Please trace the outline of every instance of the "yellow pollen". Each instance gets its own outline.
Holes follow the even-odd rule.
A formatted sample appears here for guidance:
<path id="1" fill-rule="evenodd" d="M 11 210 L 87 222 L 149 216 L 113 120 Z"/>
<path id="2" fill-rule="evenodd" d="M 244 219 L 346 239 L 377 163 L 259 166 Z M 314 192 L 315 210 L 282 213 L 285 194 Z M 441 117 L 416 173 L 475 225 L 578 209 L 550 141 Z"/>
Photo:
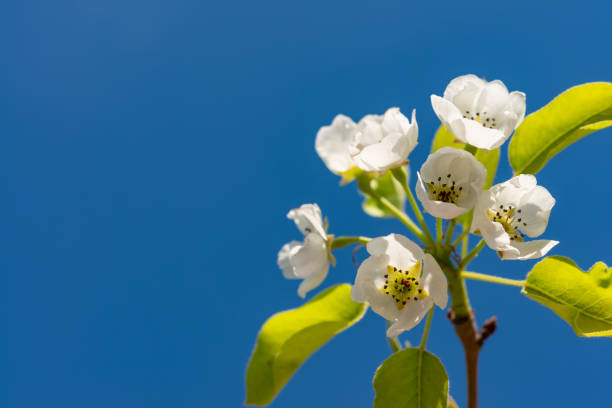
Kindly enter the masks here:
<path id="1" fill-rule="evenodd" d="M 385 276 L 385 284 L 380 290 L 387 295 L 392 297 L 398 309 L 402 310 L 407 303 L 414 302 L 429 296 L 428 292 L 423 288 L 420 280 L 421 266 L 421 262 L 418 262 L 407 270 L 402 270 L 391 265 L 387 266 L 387 273 Z"/>
<path id="2" fill-rule="evenodd" d="M 516 208 L 508 205 L 506 209 L 502 204 L 499 208 L 489 209 L 487 211 L 488 216 L 491 221 L 500 223 L 506 232 L 510 237 L 511 240 L 522 242 L 524 241 L 523 235 L 518 228 L 521 223 L 526 226 L 527 225 L 522 219 L 520 215 L 521 210 L 518 210 L 515 217 Z"/>

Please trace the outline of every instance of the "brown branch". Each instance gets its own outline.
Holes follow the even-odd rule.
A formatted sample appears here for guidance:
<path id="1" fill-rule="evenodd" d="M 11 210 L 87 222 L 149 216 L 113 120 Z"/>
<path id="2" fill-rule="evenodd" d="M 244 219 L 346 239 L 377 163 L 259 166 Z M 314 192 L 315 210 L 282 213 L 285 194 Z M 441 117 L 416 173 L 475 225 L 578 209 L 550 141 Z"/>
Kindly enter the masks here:
<path id="1" fill-rule="evenodd" d="M 456 333 L 463 345 L 465 355 L 467 375 L 468 397 L 468 408 L 477 408 L 478 404 L 477 399 L 477 392 L 478 376 L 477 374 L 479 353 L 483 345 L 485 340 L 495 332 L 497 325 L 497 321 L 496 317 L 492 317 L 485 322 L 479 332 L 477 326 L 473 311 L 470 312 L 469 316 L 461 317 L 457 317 L 451 308 L 447 315 L 448 319 L 453 323 Z"/>

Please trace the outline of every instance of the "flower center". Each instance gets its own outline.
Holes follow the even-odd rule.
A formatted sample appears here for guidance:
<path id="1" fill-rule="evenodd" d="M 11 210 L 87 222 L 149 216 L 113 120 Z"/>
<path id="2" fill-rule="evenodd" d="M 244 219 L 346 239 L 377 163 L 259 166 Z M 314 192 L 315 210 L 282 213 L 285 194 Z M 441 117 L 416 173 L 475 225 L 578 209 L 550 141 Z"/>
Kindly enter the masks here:
<path id="1" fill-rule="evenodd" d="M 520 242 L 523 242 L 524 236 L 519 229 L 520 225 L 526 226 L 528 224 L 522 220 L 521 214 L 522 210 L 508 205 L 505 208 L 503 204 L 500 204 L 498 209 L 488 209 L 488 215 L 491 221 L 500 223 L 503 227 L 505 231 L 510 237 L 510 239 Z"/>
<path id="2" fill-rule="evenodd" d="M 385 276 L 385 284 L 380 290 L 387 295 L 391 296 L 396 303 L 398 310 L 402 310 L 407 303 L 417 301 L 426 297 L 429 295 L 425 289 L 421 288 L 420 280 L 421 262 L 417 263 L 405 271 L 392 266 L 387 266 L 387 273 Z"/>
<path id="3" fill-rule="evenodd" d="M 464 119 L 468 119 L 477 121 L 479 123 L 483 126 L 487 128 L 496 129 L 498 125 L 497 125 L 495 117 L 491 115 L 488 115 L 486 111 L 484 112 L 473 112 L 469 110 L 465 110 L 463 116 Z"/>
<path id="4" fill-rule="evenodd" d="M 426 183 L 428 188 L 429 198 L 432 200 L 455 204 L 459 198 L 463 188 L 462 186 L 457 186 L 455 181 L 452 178 L 452 174 L 448 173 L 446 178 L 438 177 L 436 181 L 431 181 Z"/>

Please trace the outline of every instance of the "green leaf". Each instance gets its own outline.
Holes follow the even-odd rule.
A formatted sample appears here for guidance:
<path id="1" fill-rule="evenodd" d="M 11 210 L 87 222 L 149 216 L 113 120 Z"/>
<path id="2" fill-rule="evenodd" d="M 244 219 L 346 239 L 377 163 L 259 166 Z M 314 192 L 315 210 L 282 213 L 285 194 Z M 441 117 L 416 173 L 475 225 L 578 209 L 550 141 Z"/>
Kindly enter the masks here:
<path id="1" fill-rule="evenodd" d="M 408 348 L 393 354 L 377 369 L 373 383 L 376 394 L 374 402 L 374 408 L 447 408 L 448 398 L 448 377 L 443 365 L 437 357 L 426 351 L 415 348 Z"/>
<path id="2" fill-rule="evenodd" d="M 401 184 L 393 178 L 391 172 L 388 171 L 380 177 L 377 178 L 371 174 L 366 173 L 361 177 L 366 177 L 370 178 L 370 186 L 374 192 L 387 199 L 399 209 L 404 210 L 405 206 L 406 196 Z M 370 216 L 383 218 L 394 217 L 384 206 L 380 205 L 378 201 L 364 193 L 365 198 L 362 204 L 363 210 Z"/>
<path id="3" fill-rule="evenodd" d="M 597 130 L 612 126 L 612 83 L 600 82 L 580 85 L 569 89 L 562 93 L 541 109 L 527 116 L 515 133 L 509 145 L 509 157 L 510 163 L 516 174 L 537 174 L 551 158 L 570 145 L 587 135 Z"/>
<path id="4" fill-rule="evenodd" d="M 353 302 L 350 297 L 351 285 L 342 284 L 327 289 L 300 307 L 276 314 L 265 322 L 260 332 L 247 369 L 246 378 L 246 387 L 247 395 L 245 405 L 267 406 L 276 396 L 294 373 L 308 357 L 337 334 L 360 320 L 367 309 L 367 305 Z"/>
<path id="5" fill-rule="evenodd" d="M 612 273 L 612 268 L 608 268 L 603 262 L 596 262 L 587 273 L 583 272 L 571 259 L 558 256 L 551 256 L 537 263 L 527 276 L 523 294 L 551 309 L 571 326 L 577 335 L 583 337 L 612 337 Z"/>
<path id="6" fill-rule="evenodd" d="M 489 151 L 478 149 L 475 158 L 483 164 L 487 171 L 487 178 L 485 184 L 484 189 L 488 189 L 493 183 L 498 166 L 500 154 L 499 148 Z M 448 146 L 460 149 L 465 149 L 466 144 L 455 142 L 455 137 L 451 132 L 447 130 L 445 126 L 441 125 L 437 131 L 432 144 L 432 153 L 440 149 L 440 148 Z"/>

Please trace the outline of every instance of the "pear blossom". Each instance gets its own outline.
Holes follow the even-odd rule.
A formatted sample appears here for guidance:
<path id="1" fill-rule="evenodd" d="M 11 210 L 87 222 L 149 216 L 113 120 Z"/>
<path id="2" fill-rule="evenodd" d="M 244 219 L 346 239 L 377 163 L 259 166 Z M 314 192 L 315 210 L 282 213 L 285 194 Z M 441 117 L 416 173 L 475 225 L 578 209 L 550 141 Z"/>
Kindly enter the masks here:
<path id="1" fill-rule="evenodd" d="M 368 115 L 361 119 L 357 125 L 357 129 L 352 142 L 349 147 L 349 151 L 356 165 L 361 169 L 367 172 L 384 172 L 392 168 L 398 167 L 407 163 L 407 157 L 417 145 L 418 135 L 418 126 L 415 115 L 415 110 L 412 111 L 412 122 L 400 112 L 399 108 L 394 107 L 387 110 L 384 115 Z"/>
<path id="2" fill-rule="evenodd" d="M 321 127 L 316 136 L 315 144 L 315 148 L 318 154 L 330 171 L 338 175 L 344 175 L 357 167 L 349 151 L 349 147 L 353 142 L 354 137 L 357 130 L 357 126 L 352 119 L 339 113 L 334 119 L 331 125 Z"/>
<path id="3" fill-rule="evenodd" d="M 330 256 L 328 248 L 328 236 L 325 230 L 321 212 L 317 204 L 305 204 L 288 212 L 287 218 L 293 219 L 299 229 L 304 236 L 303 242 L 292 241 L 284 245 L 278 253 L 278 264 L 282 271 L 285 278 L 290 279 L 303 279 L 298 288 L 298 295 L 304 299 L 307 292 L 319 286 L 325 278 L 329 270 Z"/>
<path id="4" fill-rule="evenodd" d="M 532 175 L 518 175 L 507 181 L 496 185 L 490 189 L 481 192 L 475 205 L 473 222 L 471 228 L 471 232 L 481 234 L 488 246 L 497 251 L 502 259 L 535 259 L 543 256 L 559 242 L 551 240 L 539 240 L 525 241 L 526 236 L 532 238 L 540 236 L 546 229 L 551 210 L 555 204 L 555 200 L 546 188 L 537 185 L 536 177 Z"/>
<path id="5" fill-rule="evenodd" d="M 471 209 L 475 205 L 478 195 L 483 188 L 486 180 L 486 169 L 473 155 L 466 151 L 450 147 L 443 147 L 429 156 L 417 174 L 418 178 L 416 186 L 416 193 L 426 212 L 438 218 L 451 219 L 456 217 Z"/>
<path id="6" fill-rule="evenodd" d="M 488 82 L 471 74 L 457 77 L 450 82 L 445 90 L 443 98 L 431 94 L 431 101 L 433 109 L 440 120 L 446 127 L 460 141 L 485 150 L 495 149 L 503 144 L 522 121 L 525 115 L 526 107 L 526 97 L 524 93 L 517 91 L 509 92 L 503 82 L 496 80 Z"/>
<path id="7" fill-rule="evenodd" d="M 364 261 L 359 268 L 351 294 L 352 299 L 357 302 L 368 302 L 374 311 L 393 323 L 387 331 L 387 337 L 395 337 L 404 331 L 412 328 L 419 323 L 427 312 L 436 304 L 442 309 L 446 307 L 448 299 L 447 286 L 447 279 L 436 261 L 430 254 L 426 254 L 416 243 L 399 234 L 391 234 L 386 236 L 373 239 L 367 244 L 367 251 L 371 256 Z"/>

